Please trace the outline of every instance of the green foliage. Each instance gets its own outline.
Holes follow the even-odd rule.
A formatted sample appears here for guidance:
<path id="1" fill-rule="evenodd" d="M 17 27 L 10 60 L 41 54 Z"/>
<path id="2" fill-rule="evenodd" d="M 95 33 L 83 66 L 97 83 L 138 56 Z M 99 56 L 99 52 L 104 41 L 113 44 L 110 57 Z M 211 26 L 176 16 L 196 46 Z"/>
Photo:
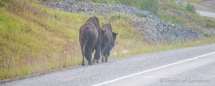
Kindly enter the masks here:
<path id="1" fill-rule="evenodd" d="M 0 1 L 0 5 L 1 7 L 4 6 L 4 2 L 2 1 Z"/>
<path id="2" fill-rule="evenodd" d="M 186 5 L 186 9 L 188 12 L 195 13 L 196 13 L 195 7 L 189 3 Z"/>
<path id="3" fill-rule="evenodd" d="M 158 5 L 158 0 L 140 0 L 140 2 L 135 3 L 139 6 L 141 6 L 139 7 L 143 10 L 147 10 L 150 11 L 156 15 L 158 16 L 159 12 Z M 140 3 L 139 5 L 137 4 Z"/>
<path id="4" fill-rule="evenodd" d="M 211 35 L 204 33 L 204 36 L 209 38 L 210 36 L 211 38 Z"/>
<path id="5" fill-rule="evenodd" d="M 0 7 L 3 7 L 8 5 L 9 3 L 6 2 L 9 0 L 0 0 Z"/>

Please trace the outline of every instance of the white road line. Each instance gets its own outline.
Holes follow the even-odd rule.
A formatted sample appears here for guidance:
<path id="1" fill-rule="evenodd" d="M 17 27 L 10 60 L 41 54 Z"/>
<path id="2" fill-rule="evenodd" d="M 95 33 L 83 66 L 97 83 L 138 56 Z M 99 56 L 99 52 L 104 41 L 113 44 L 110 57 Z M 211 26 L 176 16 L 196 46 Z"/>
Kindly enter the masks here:
<path id="1" fill-rule="evenodd" d="M 159 67 L 155 68 L 140 72 L 125 76 L 111 80 L 103 82 L 98 84 L 92 85 L 93 86 L 99 86 L 107 84 L 113 82 L 123 79 L 134 76 L 145 73 L 156 70 L 167 67 L 178 64 L 183 63 L 188 61 L 197 59 L 203 57 L 208 56 L 214 54 L 215 54 L 215 52 L 211 52 L 213 53 L 210 53 L 202 55 L 192 58 L 177 62 L 166 65 Z"/>

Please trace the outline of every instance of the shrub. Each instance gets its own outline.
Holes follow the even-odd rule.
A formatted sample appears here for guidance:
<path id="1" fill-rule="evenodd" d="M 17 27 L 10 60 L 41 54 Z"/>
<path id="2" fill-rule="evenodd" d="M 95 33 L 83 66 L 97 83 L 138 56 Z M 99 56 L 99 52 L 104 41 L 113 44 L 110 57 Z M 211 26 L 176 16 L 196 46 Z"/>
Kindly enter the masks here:
<path id="1" fill-rule="evenodd" d="M 187 11 L 192 13 L 196 13 L 195 7 L 189 3 L 188 3 L 186 7 L 186 9 Z"/>

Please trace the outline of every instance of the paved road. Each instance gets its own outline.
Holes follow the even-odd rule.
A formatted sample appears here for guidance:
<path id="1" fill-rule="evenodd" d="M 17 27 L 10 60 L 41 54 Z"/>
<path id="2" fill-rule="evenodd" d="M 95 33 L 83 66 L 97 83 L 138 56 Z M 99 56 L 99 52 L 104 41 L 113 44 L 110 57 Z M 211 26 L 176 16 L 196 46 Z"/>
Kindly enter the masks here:
<path id="1" fill-rule="evenodd" d="M 1 83 L 0 86 L 122 86 L 143 86 L 147 85 L 152 86 L 196 86 L 215 86 L 215 44 L 206 44 L 208 45 L 203 45 L 192 47 L 183 48 L 172 50 L 164 51 L 160 51 L 130 56 L 124 58 L 112 60 L 107 63 L 103 63 L 97 64 L 90 66 L 83 66 L 85 67 L 79 66 L 75 67 L 61 70 L 62 71 L 57 71 L 44 75 L 36 77 L 29 78 L 6 83 Z"/>
<path id="2" fill-rule="evenodd" d="M 210 17 L 215 18 L 215 13 L 211 12 L 208 12 L 197 10 L 197 13 L 202 16 Z"/>
<path id="3" fill-rule="evenodd" d="M 198 14 L 202 16 L 215 18 L 215 9 L 205 6 L 198 4 L 194 3 L 191 3 L 191 6 L 192 4 L 195 8 Z M 183 1 L 182 3 L 185 7 L 188 3 L 186 1 Z M 176 0 L 177 5 L 178 4 L 181 3 L 181 0 Z M 214 3 L 213 0 L 211 4 Z M 206 2 L 207 2 L 207 1 L 206 0 Z M 209 2 L 210 2 L 210 1 L 209 0 Z"/>

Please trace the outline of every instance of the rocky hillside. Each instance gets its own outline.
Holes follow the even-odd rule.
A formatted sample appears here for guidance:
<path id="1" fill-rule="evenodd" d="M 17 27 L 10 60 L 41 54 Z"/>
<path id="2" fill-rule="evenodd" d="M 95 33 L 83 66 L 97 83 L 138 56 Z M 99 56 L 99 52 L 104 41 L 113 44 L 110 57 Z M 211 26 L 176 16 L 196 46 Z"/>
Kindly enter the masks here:
<path id="1" fill-rule="evenodd" d="M 198 38 L 199 34 L 198 32 L 190 28 L 185 27 L 177 24 L 172 24 L 165 22 L 161 20 L 156 16 L 152 13 L 148 11 L 143 10 L 139 10 L 133 7 L 132 7 L 125 5 L 109 4 L 105 4 L 89 2 L 80 2 L 73 0 L 59 0 L 56 2 L 39 2 L 42 4 L 49 7 L 61 10 L 72 12 L 82 13 L 91 14 L 96 14 L 103 15 L 119 13 L 120 14 L 126 14 L 130 15 L 131 22 L 142 35 L 145 41 L 150 42 L 165 42 L 169 44 L 172 42 L 176 41 L 180 41 L 183 42 L 190 39 L 192 40 Z"/>

